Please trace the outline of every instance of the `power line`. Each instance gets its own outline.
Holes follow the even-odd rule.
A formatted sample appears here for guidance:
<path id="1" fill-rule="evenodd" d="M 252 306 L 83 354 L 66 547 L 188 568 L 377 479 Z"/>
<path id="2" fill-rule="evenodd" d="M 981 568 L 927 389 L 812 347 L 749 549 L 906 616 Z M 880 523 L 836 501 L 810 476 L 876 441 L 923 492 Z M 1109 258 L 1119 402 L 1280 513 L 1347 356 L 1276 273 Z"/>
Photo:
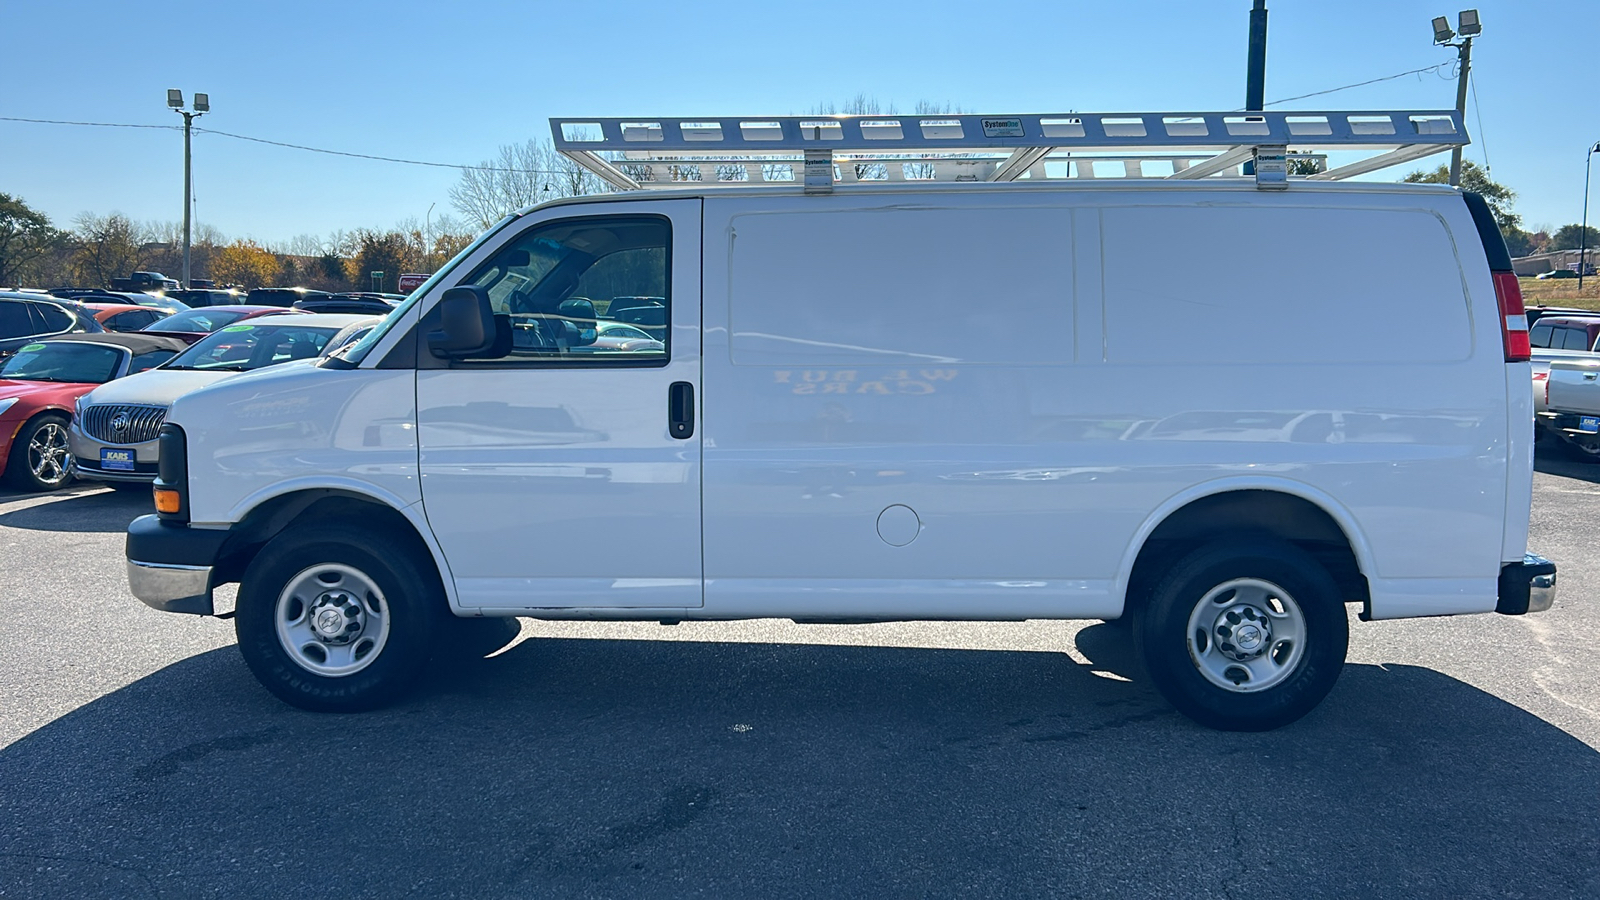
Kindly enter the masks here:
<path id="1" fill-rule="evenodd" d="M 4 121 L 43 124 L 102 127 L 158 129 L 169 130 L 181 130 L 181 126 L 171 125 L 136 124 L 72 121 L 9 117 L 0 117 L 0 121 Z"/>
<path id="2" fill-rule="evenodd" d="M 1484 159 L 1484 170 L 1486 175 L 1491 173 L 1486 141 L 1479 104 L 1474 73 L 1469 68 L 1468 77 L 1473 105 L 1477 120 L 1477 141 Z"/>
<path id="3" fill-rule="evenodd" d="M 1451 61 L 1409 71 L 1333 88 L 1267 102 L 1265 105 L 1276 105 L 1308 98 L 1337 92 L 1428 72 L 1435 72 L 1445 67 L 1456 65 Z"/>
<path id="4" fill-rule="evenodd" d="M 559 175 L 566 174 L 558 170 L 520 169 L 456 164 L 416 160 L 318 148 L 236 134 L 205 128 L 196 127 L 195 131 L 236 139 L 316 153 L 412 165 L 453 169 L 522 174 Z"/>
<path id="5" fill-rule="evenodd" d="M 321 154 L 428 167 L 513 174 L 562 175 L 568 174 L 559 170 L 524 169 L 436 162 L 326 149 L 196 127 L 197 132 L 217 135 L 223 137 Z M 1267 102 L 1268 106 L 1324 95 L 1428 72 L 1436 72 L 1455 63 L 1451 61 L 1379 78 Z M 0 117 L 0 121 L 8 121 L 41 124 L 176 130 L 181 126 L 90 122 L 7 117 Z"/>
<path id="6" fill-rule="evenodd" d="M 458 164 L 416 160 L 319 148 L 230 133 L 212 129 L 196 127 L 194 132 L 213 134 L 224 137 L 316 153 L 420 166 L 503 173 L 553 175 L 563 175 L 567 173 L 557 170 L 524 169 Z M 54 120 L 0 116 L 0 121 L 58 125 L 173 130 L 181 130 L 182 126 Z"/>

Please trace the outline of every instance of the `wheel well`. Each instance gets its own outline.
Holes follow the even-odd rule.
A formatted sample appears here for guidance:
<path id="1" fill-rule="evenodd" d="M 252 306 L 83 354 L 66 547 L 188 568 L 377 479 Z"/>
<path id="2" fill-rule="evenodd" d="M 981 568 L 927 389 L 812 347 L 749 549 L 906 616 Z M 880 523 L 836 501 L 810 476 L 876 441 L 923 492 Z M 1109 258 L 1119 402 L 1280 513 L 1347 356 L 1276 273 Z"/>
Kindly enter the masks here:
<path id="1" fill-rule="evenodd" d="M 232 527 L 228 538 L 219 552 L 213 576 L 214 585 L 238 581 L 263 546 L 275 536 L 292 526 L 318 520 L 346 519 L 359 529 L 386 532 L 401 540 L 414 543 L 414 550 L 422 554 L 431 562 L 432 556 L 426 544 L 411 522 L 391 506 L 361 494 L 333 489 L 316 489 L 295 492 L 270 499 L 253 509 L 237 524 Z"/>
<path id="2" fill-rule="evenodd" d="M 1348 536 L 1328 513 L 1308 500 L 1293 495 L 1269 490 L 1240 490 L 1202 497 L 1173 512 L 1151 533 L 1140 550 L 1130 575 L 1126 600 L 1126 609 L 1144 603 L 1164 572 L 1180 558 L 1200 546 L 1224 537 L 1247 534 L 1271 536 L 1294 544 L 1317 560 L 1334 580 L 1345 602 L 1370 602 L 1369 585 L 1360 568 Z"/>

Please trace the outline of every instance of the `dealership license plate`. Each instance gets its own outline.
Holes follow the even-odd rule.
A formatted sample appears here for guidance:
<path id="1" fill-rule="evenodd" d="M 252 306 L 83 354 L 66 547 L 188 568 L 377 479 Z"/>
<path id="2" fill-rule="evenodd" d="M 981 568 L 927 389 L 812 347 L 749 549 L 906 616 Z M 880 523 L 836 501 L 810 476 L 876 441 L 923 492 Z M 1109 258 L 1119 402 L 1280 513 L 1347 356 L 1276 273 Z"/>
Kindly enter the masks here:
<path id="1" fill-rule="evenodd" d="M 134 471 L 136 467 L 134 450 L 122 450 L 107 448 L 101 448 L 101 468 L 105 470 L 118 471 Z"/>

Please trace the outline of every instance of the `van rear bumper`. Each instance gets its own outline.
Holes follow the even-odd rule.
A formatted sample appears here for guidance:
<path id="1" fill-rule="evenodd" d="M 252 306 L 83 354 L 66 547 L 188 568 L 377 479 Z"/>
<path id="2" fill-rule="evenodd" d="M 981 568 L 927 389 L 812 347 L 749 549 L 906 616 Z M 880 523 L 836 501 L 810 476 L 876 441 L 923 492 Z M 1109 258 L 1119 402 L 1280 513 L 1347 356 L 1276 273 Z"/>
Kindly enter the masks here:
<path id="1" fill-rule="evenodd" d="M 1496 611 L 1503 614 L 1514 615 L 1545 611 L 1552 607 L 1556 594 L 1556 565 L 1548 559 L 1528 553 L 1522 562 L 1503 565 L 1499 578 L 1498 600 Z"/>

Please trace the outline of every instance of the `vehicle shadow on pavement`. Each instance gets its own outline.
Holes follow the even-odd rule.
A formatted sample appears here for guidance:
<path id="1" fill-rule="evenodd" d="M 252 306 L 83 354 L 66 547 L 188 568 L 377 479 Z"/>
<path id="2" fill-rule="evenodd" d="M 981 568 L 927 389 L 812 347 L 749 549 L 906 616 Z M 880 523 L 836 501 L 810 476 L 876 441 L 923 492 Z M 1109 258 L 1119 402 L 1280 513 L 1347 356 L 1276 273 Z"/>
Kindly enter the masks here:
<path id="1" fill-rule="evenodd" d="M 491 658 L 445 667 L 419 696 L 393 709 L 353 717 L 306 714 L 277 703 L 254 683 L 232 647 L 196 655 L 91 703 L 0 751 L 0 896 L 838 896 L 1103 896 L 1107 897 L 1498 896 L 1510 885 L 1530 896 L 1594 895 L 1600 888 L 1600 754 L 1542 719 L 1436 671 L 1406 666 L 1349 666 L 1330 700 L 1303 721 L 1269 734 L 1208 732 L 1177 715 L 1131 673 L 1131 655 L 1113 626 L 1080 631 L 1081 665 L 1064 653 L 678 641 L 530 638 Z"/>
<path id="2" fill-rule="evenodd" d="M 126 491 L 95 488 L 72 489 L 52 494 L 25 494 L 0 492 L 0 503 L 37 498 L 44 501 L 0 514 L 0 526 L 42 531 L 111 533 L 124 531 L 135 518 L 155 511 L 149 489 Z"/>
<path id="3" fill-rule="evenodd" d="M 1565 455 L 1559 447 L 1546 452 L 1541 446 L 1540 452 L 1536 453 L 1534 468 L 1538 472 L 1596 483 L 1600 483 L 1600 465 L 1577 460 Z"/>

